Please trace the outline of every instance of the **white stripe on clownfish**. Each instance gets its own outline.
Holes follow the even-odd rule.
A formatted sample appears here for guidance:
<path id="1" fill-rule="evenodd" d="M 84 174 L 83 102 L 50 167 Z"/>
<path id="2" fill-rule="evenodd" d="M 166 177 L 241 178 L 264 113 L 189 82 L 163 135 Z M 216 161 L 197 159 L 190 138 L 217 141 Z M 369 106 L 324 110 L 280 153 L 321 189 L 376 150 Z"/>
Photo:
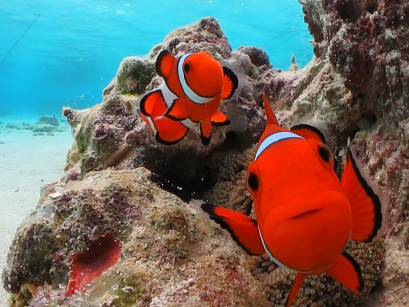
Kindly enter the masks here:
<path id="1" fill-rule="evenodd" d="M 298 138 L 303 139 L 302 137 L 298 135 L 291 132 L 283 131 L 279 132 L 277 132 L 272 134 L 265 138 L 259 146 L 254 160 L 257 160 L 260 155 L 270 146 L 275 143 L 282 140 L 294 138 Z"/>
<path id="2" fill-rule="evenodd" d="M 161 91 L 162 95 L 167 106 L 169 108 L 173 105 L 174 101 L 179 98 L 169 89 L 169 88 L 166 84 L 166 82 L 162 82 L 159 87 L 154 90 L 154 91 L 159 90 Z"/>
<path id="3" fill-rule="evenodd" d="M 205 97 L 198 95 L 191 89 L 187 83 L 184 75 L 183 66 L 186 59 L 189 55 L 192 55 L 189 53 L 184 55 L 179 59 L 178 66 L 178 78 L 184 92 L 189 99 L 195 103 L 200 104 L 204 104 L 214 99 L 216 97 Z"/>

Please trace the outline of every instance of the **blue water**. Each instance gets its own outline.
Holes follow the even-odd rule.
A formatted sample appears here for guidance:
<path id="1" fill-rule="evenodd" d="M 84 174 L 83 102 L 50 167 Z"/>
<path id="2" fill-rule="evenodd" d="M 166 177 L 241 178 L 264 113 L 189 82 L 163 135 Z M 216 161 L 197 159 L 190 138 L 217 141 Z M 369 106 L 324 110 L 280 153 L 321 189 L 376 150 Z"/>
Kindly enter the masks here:
<path id="1" fill-rule="evenodd" d="M 211 1 L 197 0 L 183 1 L 115 0 L 16 0 L 10 1 L 0 0 L 0 117 L 13 116 L 60 115 L 62 106 L 70 106 L 74 108 L 86 108 L 101 102 L 102 90 L 114 77 L 120 62 L 124 57 L 132 55 L 145 56 L 153 46 L 161 42 L 168 33 L 177 28 L 198 21 L 201 17 L 211 16 L 218 19 L 234 50 L 242 46 L 258 46 L 267 51 L 271 62 L 275 68 L 287 69 L 292 55 L 296 57 L 297 63 L 302 67 L 312 59 L 311 37 L 303 20 L 302 8 L 297 0 L 215 0 Z"/>

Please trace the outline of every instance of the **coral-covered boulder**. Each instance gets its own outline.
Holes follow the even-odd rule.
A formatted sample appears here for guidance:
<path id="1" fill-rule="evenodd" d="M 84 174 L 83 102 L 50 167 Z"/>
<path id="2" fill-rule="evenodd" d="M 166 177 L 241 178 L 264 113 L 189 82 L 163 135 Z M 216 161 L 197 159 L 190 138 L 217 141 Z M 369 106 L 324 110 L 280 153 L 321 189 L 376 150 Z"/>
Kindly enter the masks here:
<path id="1" fill-rule="evenodd" d="M 134 170 L 107 170 L 88 173 L 82 181 L 71 181 L 63 186 L 50 186 L 44 192 L 43 199 L 31 216 L 26 219 L 13 242 L 8 261 L 8 265 L 3 274 L 4 283 L 7 289 L 14 293 L 13 303 L 23 305 L 31 301 L 32 306 L 99 306 L 103 305 L 120 306 L 128 305 L 137 306 L 174 304 L 210 306 L 231 304 L 244 306 L 254 304 L 258 306 L 268 305 L 260 283 L 255 282 L 246 263 L 246 256 L 226 234 L 221 232 L 215 224 L 210 224 L 198 207 L 185 203 L 175 196 L 160 189 L 151 179 L 151 173 L 142 167 Z"/>

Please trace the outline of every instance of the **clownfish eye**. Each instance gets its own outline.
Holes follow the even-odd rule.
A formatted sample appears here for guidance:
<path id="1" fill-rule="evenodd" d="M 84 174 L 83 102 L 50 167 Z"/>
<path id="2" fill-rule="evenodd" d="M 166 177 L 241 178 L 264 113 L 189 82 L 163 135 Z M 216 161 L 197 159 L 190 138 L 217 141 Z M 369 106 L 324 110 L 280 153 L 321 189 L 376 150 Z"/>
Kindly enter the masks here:
<path id="1" fill-rule="evenodd" d="M 183 69 L 185 73 L 188 73 L 189 72 L 191 67 L 190 68 L 190 64 L 186 63 L 183 65 Z"/>
<path id="2" fill-rule="evenodd" d="M 250 173 L 247 179 L 247 183 L 250 188 L 251 189 L 255 191 L 257 190 L 259 186 L 259 182 L 257 177 L 254 173 Z"/>
<path id="3" fill-rule="evenodd" d="M 331 158 L 331 153 L 329 149 L 325 146 L 319 145 L 318 148 L 318 152 L 320 156 L 325 162 L 329 162 Z"/>

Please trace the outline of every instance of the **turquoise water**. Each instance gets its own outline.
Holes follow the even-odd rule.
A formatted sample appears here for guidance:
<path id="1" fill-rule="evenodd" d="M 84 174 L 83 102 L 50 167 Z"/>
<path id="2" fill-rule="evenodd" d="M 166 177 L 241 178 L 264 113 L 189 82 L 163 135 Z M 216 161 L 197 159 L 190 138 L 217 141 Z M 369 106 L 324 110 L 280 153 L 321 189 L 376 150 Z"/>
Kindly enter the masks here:
<path id="1" fill-rule="evenodd" d="M 132 55 L 145 56 L 153 46 L 161 42 L 168 33 L 178 27 L 198 21 L 201 17 L 212 16 L 219 20 L 234 50 L 242 46 L 257 46 L 266 50 L 275 68 L 287 69 L 292 55 L 296 57 L 297 63 L 302 67 L 312 59 L 311 37 L 303 20 L 302 8 L 297 0 L 245 0 L 237 1 L 215 0 L 211 1 L 197 0 L 148 1 L 144 0 L 127 1 L 67 0 L 17 0 L 9 1 L 1 0 L 0 5 L 0 117 L 15 116 L 60 115 L 62 106 L 69 106 L 75 108 L 86 108 L 100 102 L 102 90 L 114 77 L 120 62 L 124 57 Z"/>

